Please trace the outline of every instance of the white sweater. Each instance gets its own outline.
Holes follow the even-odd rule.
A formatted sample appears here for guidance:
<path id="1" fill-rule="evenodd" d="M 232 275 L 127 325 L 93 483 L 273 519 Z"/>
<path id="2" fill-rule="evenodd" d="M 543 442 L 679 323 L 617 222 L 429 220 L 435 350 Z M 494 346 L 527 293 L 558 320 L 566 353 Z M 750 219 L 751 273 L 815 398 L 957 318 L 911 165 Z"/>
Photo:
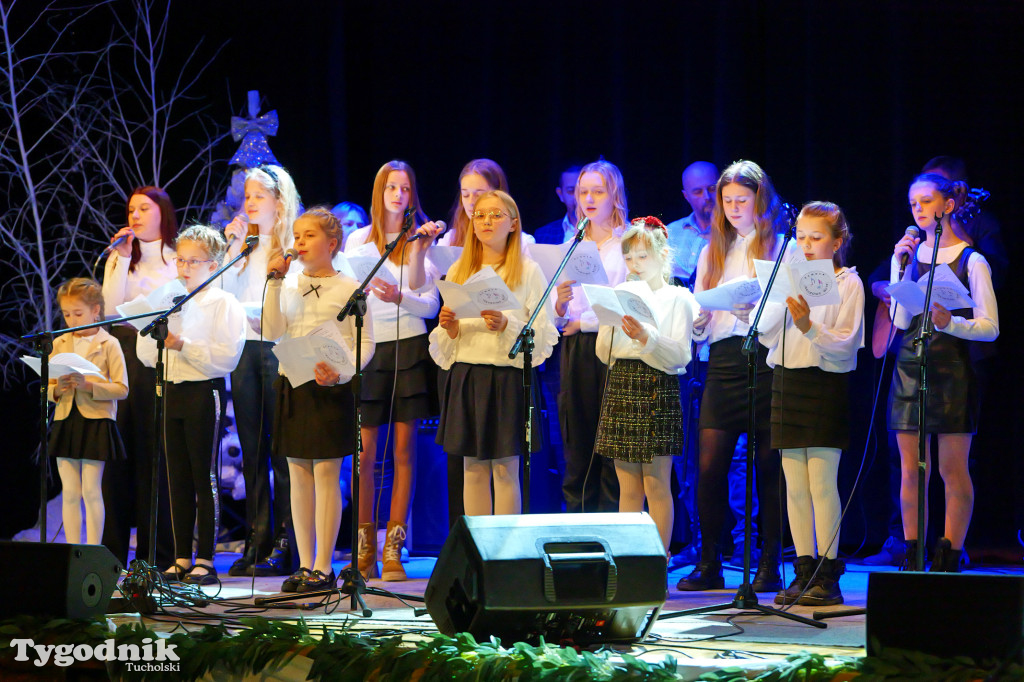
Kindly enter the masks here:
<path id="1" fill-rule="evenodd" d="M 600 326 L 597 339 L 596 354 L 602 362 L 609 363 L 609 349 L 612 366 L 618 359 L 639 359 L 655 369 L 668 374 L 683 374 L 691 358 L 691 337 L 693 320 L 698 306 L 691 292 L 687 288 L 665 284 L 653 292 L 654 304 L 660 324 L 659 329 L 643 324 L 649 336 L 645 345 L 628 337 L 621 328 L 604 325 Z"/>

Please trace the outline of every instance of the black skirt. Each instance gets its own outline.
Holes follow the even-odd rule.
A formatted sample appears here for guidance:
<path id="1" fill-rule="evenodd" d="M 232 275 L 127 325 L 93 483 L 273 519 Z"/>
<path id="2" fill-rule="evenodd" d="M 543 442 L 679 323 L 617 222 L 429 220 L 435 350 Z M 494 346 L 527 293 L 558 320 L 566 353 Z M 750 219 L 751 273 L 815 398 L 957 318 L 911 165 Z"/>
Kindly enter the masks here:
<path id="1" fill-rule="evenodd" d="M 436 439 L 437 444 L 449 455 L 489 460 L 522 455 L 522 444 L 524 424 L 522 370 L 518 368 L 464 363 L 455 363 L 447 373 Z M 531 452 L 540 451 L 540 428 L 537 409 L 534 408 L 532 429 Z"/>
<path id="2" fill-rule="evenodd" d="M 846 450 L 849 446 L 849 374 L 827 372 L 817 367 L 790 369 L 776 366 L 773 373 L 771 413 L 771 445 L 772 449 L 819 447 L 836 448 Z"/>
<path id="3" fill-rule="evenodd" d="M 602 405 L 596 443 L 597 454 L 631 463 L 651 463 L 655 456 L 673 456 L 681 453 L 683 436 L 681 403 L 678 377 L 664 373 L 635 358 L 615 361 L 608 373 L 608 388 Z"/>
<path id="4" fill-rule="evenodd" d="M 55 458 L 59 457 L 68 459 L 102 461 L 106 462 L 126 459 L 126 453 L 115 421 L 108 418 L 90 419 L 83 416 L 78 409 L 76 404 L 72 403 L 70 414 L 64 419 L 54 421 L 48 441 L 49 456 Z"/>
<path id="5" fill-rule="evenodd" d="M 355 403 L 350 383 L 336 386 L 324 387 L 312 380 L 294 388 L 284 376 L 279 376 L 274 385 L 277 396 L 272 443 L 273 456 L 301 459 L 328 459 L 341 458 L 352 454 L 355 444 L 353 418 Z"/>
<path id="6" fill-rule="evenodd" d="M 925 428 L 928 433 L 977 433 L 980 405 L 975 374 L 970 358 L 970 347 L 967 341 L 936 331 L 933 335 L 928 347 L 927 379 L 928 383 Z M 905 333 L 897 356 L 889 402 L 889 430 L 916 431 L 918 427 L 920 374 L 920 365 L 913 342 L 917 335 Z"/>
<path id="7" fill-rule="evenodd" d="M 361 396 L 362 402 L 361 410 L 362 424 L 366 426 L 380 426 L 392 422 L 408 422 L 435 416 L 439 413 L 437 367 L 429 355 L 429 344 L 427 334 L 396 341 L 378 343 L 372 359 L 363 372 Z"/>
<path id="8" fill-rule="evenodd" d="M 747 390 L 748 384 L 747 356 L 742 352 L 744 337 L 732 336 L 714 343 L 710 347 L 706 382 L 701 402 L 698 428 L 740 432 L 747 432 L 749 423 Z M 755 406 L 756 410 L 756 427 L 759 432 L 770 431 L 772 380 L 771 368 L 766 364 L 768 349 L 758 343 L 757 352 L 757 380 Z"/>

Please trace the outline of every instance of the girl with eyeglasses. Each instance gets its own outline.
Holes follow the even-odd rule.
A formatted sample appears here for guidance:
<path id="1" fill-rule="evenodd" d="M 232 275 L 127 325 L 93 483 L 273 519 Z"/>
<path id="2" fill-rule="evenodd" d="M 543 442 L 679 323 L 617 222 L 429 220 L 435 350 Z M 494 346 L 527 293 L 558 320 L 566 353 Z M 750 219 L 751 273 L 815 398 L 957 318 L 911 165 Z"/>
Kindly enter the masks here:
<path id="1" fill-rule="evenodd" d="M 164 414 L 166 451 L 176 561 L 164 574 L 166 579 L 201 585 L 217 583 L 217 573 L 213 565 L 216 536 L 216 465 L 220 439 L 220 419 L 223 411 L 226 376 L 236 367 L 244 348 L 246 320 L 244 308 L 232 294 L 214 286 L 206 286 L 172 318 L 165 344 L 166 397 Z M 180 278 L 191 294 L 218 269 L 227 245 L 219 230 L 197 224 L 183 230 L 176 241 L 176 265 Z M 146 366 L 154 367 L 157 357 L 157 343 L 152 337 L 139 335 L 137 346 L 138 357 Z M 195 561 L 192 556 L 194 526 L 198 528 Z"/>
<path id="2" fill-rule="evenodd" d="M 121 346 L 131 391 L 117 408 L 116 419 L 128 459 L 108 462 L 104 471 L 102 488 L 106 519 L 103 531 L 103 543 L 124 565 L 128 565 L 129 546 L 132 526 L 137 526 L 136 558 L 147 558 L 150 550 L 150 507 L 154 494 L 151 488 L 151 472 L 156 443 L 153 422 L 155 390 L 155 375 L 152 369 L 143 365 L 136 355 L 137 329 L 128 323 L 112 325 L 110 332 Z M 118 317 L 116 307 L 139 296 L 145 296 L 177 277 L 174 243 L 178 228 L 174 207 L 167 193 L 153 185 L 134 189 L 126 202 L 127 225 L 111 237 L 111 245 L 117 243 L 106 262 L 102 282 L 102 293 L 106 318 Z M 158 463 L 160 487 L 157 521 L 158 527 L 155 559 L 158 565 L 168 565 L 174 557 L 165 468 L 162 463 Z"/>
<path id="3" fill-rule="evenodd" d="M 561 382 L 558 407 L 565 463 L 563 494 L 568 512 L 612 512 L 618 510 L 618 481 L 612 461 L 595 452 L 595 443 L 607 370 L 606 358 L 598 359 L 596 352 L 598 329 L 597 319 L 580 287 L 572 280 L 558 285 L 555 305 L 556 325 L 561 329 L 560 376 L 573 378 Z M 627 224 L 627 202 L 624 181 L 618 168 L 604 159 L 583 166 L 576 184 L 577 220 L 587 218 L 585 241 L 594 241 L 611 287 L 625 282 L 627 271 L 622 252 L 620 235 Z"/>
<path id="4" fill-rule="evenodd" d="M 465 247 L 458 261 L 449 268 L 446 280 L 460 285 L 486 266 L 491 266 L 512 291 L 523 308 L 511 311 L 484 310 L 479 317 L 457 319 L 454 311 L 446 305 L 441 308 L 438 327 L 430 333 L 430 354 L 440 367 L 450 372 L 443 387 L 437 442 L 449 456 L 462 459 L 465 477 L 463 493 L 466 515 L 513 514 L 522 511 L 519 475 L 524 414 L 523 409 L 522 354 L 511 361 L 507 354 L 542 296 L 547 283 L 538 265 L 521 254 L 522 223 L 516 203 L 507 193 L 497 190 L 484 193 L 476 201 L 472 216 L 472 230 L 467 233 Z M 534 362 L 539 364 L 549 357 L 558 337 L 551 320 L 550 305 L 546 305 L 536 319 Z M 493 508 L 491 493 L 492 481 L 494 493 Z"/>
<path id="5" fill-rule="evenodd" d="M 240 252 L 247 236 L 257 236 L 259 241 L 253 251 L 223 274 L 222 285 L 246 307 L 248 318 L 245 347 L 237 367 L 231 374 L 232 400 L 243 465 L 242 470 L 245 488 L 246 539 L 242 555 L 230 566 L 229 575 L 281 576 L 290 574 L 294 567 L 294 557 L 289 544 L 287 530 L 290 522 L 289 479 L 287 462 L 272 454 L 273 408 L 275 398 L 273 384 L 278 375 L 278 361 L 272 351 L 273 339 L 266 339 L 259 330 L 268 261 L 292 246 L 292 225 L 296 217 L 300 201 L 293 179 L 284 168 L 273 164 L 248 169 L 245 175 L 243 212 L 225 226 L 225 236 L 228 241 L 227 258 L 232 258 Z M 270 487 L 270 471 L 274 476 L 273 496 Z"/>

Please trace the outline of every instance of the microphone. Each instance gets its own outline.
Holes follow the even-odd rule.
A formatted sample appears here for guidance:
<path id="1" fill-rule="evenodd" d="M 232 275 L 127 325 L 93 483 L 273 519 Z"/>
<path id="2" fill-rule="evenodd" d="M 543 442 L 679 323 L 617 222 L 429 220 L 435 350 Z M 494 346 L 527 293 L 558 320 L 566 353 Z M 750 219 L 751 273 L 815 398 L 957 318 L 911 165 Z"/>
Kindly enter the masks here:
<path id="1" fill-rule="evenodd" d="M 284 252 L 284 273 L 278 272 L 276 269 L 267 274 L 267 279 L 279 278 L 284 276 L 287 271 L 291 261 L 296 258 L 298 258 L 298 253 L 295 249 L 291 248 Z M 258 237 L 256 237 L 256 238 L 258 242 Z"/>
<path id="2" fill-rule="evenodd" d="M 907 266 L 909 261 L 909 255 L 905 255 L 900 258 L 899 280 L 902 281 Z M 906 228 L 905 235 L 916 239 L 920 234 L 919 230 L 916 226 L 912 225 Z"/>
<path id="3" fill-rule="evenodd" d="M 584 234 L 587 226 L 590 222 L 590 219 L 585 216 L 576 224 L 576 232 L 579 234 Z"/>
<path id="4" fill-rule="evenodd" d="M 441 231 L 437 234 L 442 234 L 447 228 L 446 222 L 439 220 L 435 221 L 435 225 L 439 227 Z M 421 238 L 428 236 L 424 234 L 417 234 L 411 237 L 407 237 L 407 243 L 410 243 L 416 241 Z"/>
<path id="5" fill-rule="evenodd" d="M 115 248 L 123 243 L 128 239 L 128 235 L 125 234 L 113 241 L 109 246 L 105 248 L 101 255 L 101 258 L 107 256 L 115 250 Z"/>
<path id="6" fill-rule="evenodd" d="M 249 219 L 247 213 L 240 213 L 235 216 L 235 219 L 241 220 L 244 224 L 249 225 Z M 238 239 L 237 235 L 233 234 L 228 237 L 227 244 L 227 248 L 230 249 L 234 242 Z M 247 237 L 246 242 L 247 246 L 249 242 Z"/>

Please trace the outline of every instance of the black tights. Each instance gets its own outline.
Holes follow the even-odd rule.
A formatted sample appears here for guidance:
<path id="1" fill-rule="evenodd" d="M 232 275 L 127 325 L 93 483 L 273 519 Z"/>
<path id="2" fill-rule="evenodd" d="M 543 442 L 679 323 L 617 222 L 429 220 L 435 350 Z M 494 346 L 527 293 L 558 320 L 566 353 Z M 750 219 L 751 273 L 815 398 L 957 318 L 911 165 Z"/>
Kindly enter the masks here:
<path id="1" fill-rule="evenodd" d="M 728 472 L 740 432 L 714 429 L 700 429 L 699 434 L 699 466 L 697 498 L 702 538 L 701 556 L 703 560 L 713 560 L 720 557 L 719 541 L 728 509 Z M 770 448 L 770 432 L 757 433 L 757 451 L 755 457 L 755 466 L 759 513 L 758 526 L 763 547 L 773 553 L 778 553 L 782 512 L 781 506 L 780 459 L 778 453 Z"/>

